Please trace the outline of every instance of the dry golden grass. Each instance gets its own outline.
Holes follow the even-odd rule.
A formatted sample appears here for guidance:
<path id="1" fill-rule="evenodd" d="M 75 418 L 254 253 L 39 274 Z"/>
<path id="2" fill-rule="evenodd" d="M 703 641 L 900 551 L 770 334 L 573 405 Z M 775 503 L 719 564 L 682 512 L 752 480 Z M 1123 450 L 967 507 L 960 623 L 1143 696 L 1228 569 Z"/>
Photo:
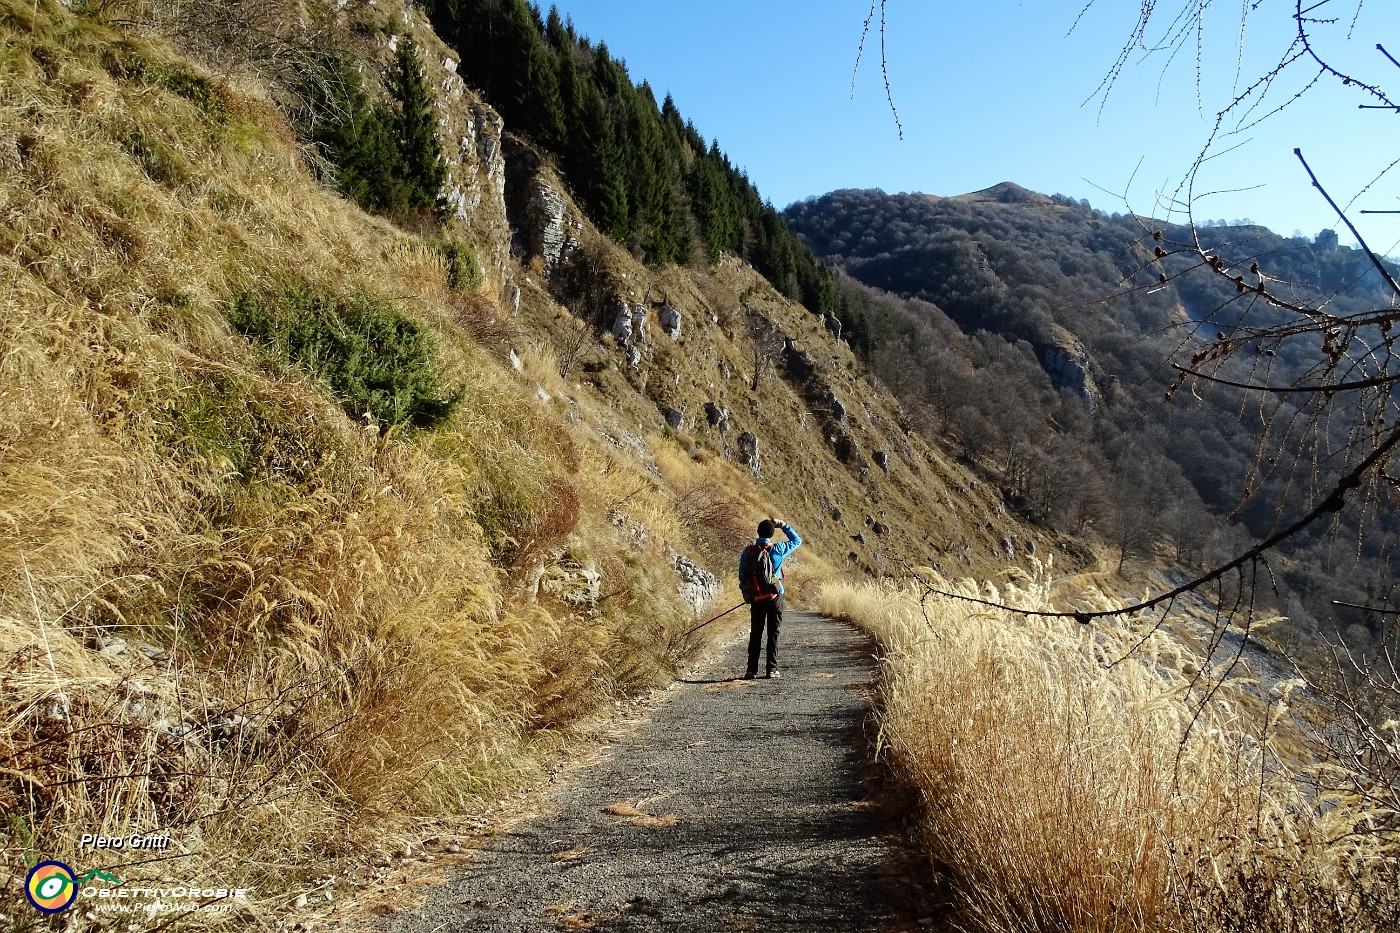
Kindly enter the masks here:
<path id="1" fill-rule="evenodd" d="M 674 573 L 610 516 L 654 522 L 653 536 L 691 547 L 684 529 L 667 520 L 667 493 L 558 418 L 474 341 L 437 251 L 320 188 L 304 167 L 295 140 L 261 91 L 209 76 L 160 45 L 63 12 L 53 4 L 0 0 L 0 556 L 0 788 L 6 874 L 11 881 L 42 857 L 91 868 L 93 852 L 77 850 L 78 834 L 171 833 L 172 861 L 145 866 L 113 858 L 131 880 L 176 874 L 257 888 L 249 919 L 269 919 L 287 890 L 411 826 L 417 817 L 470 809 L 529 773 L 548 736 L 666 677 L 671 633 L 689 621 L 674 593 Z M 465 394 L 459 411 L 433 434 L 380 430 L 346 416 L 323 383 L 253 347 L 230 327 L 224 310 L 241 291 L 291 282 L 316 293 L 385 295 L 399 312 L 433 328 L 444 377 Z M 596 564 L 606 599 L 584 608 L 532 597 L 531 574 L 566 558 Z M 191 80 L 211 93 L 201 101 L 176 93 Z"/>
<path id="2" fill-rule="evenodd" d="M 863 625 L 884 646 L 881 741 L 902 776 L 923 793 L 922 834 L 932 859 L 951 878 L 963 916 L 976 928 L 1011 931 L 1388 930 L 1397 928 L 1396 865 L 1388 818 L 1353 796 L 1309 792 L 1313 776 L 1281 765 L 1275 744 L 1290 701 L 1286 691 L 1257 719 L 1232 700 L 1229 684 L 1196 715 L 1200 696 L 1181 673 L 1182 648 L 1166 634 L 1153 634 L 1135 654 L 1131 631 L 1080 626 L 1070 620 L 1031 618 L 937 596 L 921 600 L 921 587 L 830 585 L 823 590 L 823 610 Z M 1048 587 L 1035 582 L 1001 590 L 937 580 L 939 588 L 1032 608 L 1048 606 Z"/>

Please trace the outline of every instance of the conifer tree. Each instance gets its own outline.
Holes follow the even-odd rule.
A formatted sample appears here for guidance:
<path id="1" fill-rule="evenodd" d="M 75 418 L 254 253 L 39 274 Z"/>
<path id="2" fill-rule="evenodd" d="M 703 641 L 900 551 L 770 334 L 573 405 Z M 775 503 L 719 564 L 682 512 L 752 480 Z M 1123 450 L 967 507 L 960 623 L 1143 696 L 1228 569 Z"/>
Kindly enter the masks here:
<path id="1" fill-rule="evenodd" d="M 407 205 L 410 209 L 439 211 L 442 207 L 441 192 L 447 177 L 442 146 L 436 132 L 435 108 L 419 60 L 415 43 L 406 37 L 398 43 L 395 74 L 392 88 L 396 105 L 396 133 Z"/>
<path id="2" fill-rule="evenodd" d="M 560 94 L 558 68 L 555 51 L 545 42 L 545 27 L 536 8 L 521 0 L 505 0 L 494 39 L 501 47 L 496 53 L 501 65 L 493 78 L 503 86 L 504 98 L 501 102 L 503 115 L 545 148 L 558 152 L 563 146 L 565 138 L 563 101 Z"/>
<path id="3" fill-rule="evenodd" d="M 366 210 L 378 213 L 387 213 L 399 209 L 405 201 L 402 182 L 403 169 L 394 124 L 394 114 L 388 105 L 371 103 L 358 75 L 351 67 L 345 66 L 338 72 L 336 86 L 343 96 L 334 106 L 335 117 L 318 126 L 315 137 L 336 169 L 336 183 L 340 190 Z"/>

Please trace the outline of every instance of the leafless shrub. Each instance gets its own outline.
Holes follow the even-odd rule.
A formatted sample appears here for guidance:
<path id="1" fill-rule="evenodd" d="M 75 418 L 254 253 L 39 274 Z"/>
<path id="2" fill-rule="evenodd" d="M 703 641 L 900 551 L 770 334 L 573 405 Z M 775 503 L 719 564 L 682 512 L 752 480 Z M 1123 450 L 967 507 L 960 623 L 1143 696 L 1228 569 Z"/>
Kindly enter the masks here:
<path id="1" fill-rule="evenodd" d="M 340 85 L 341 63 L 348 40 L 330 19 L 305 17 L 300 6 L 276 0 L 103 0 L 88 7 L 110 21 L 166 36 L 182 50 L 212 70 L 222 74 L 251 74 L 266 84 L 280 108 L 294 124 L 310 126 L 323 116 L 326 107 L 346 98 Z"/>
<path id="2" fill-rule="evenodd" d="M 593 328 L 583 321 L 569 316 L 564 322 L 562 333 L 555 335 L 554 342 L 557 354 L 557 370 L 560 378 L 568 380 L 584 353 L 596 340 Z"/>
<path id="3" fill-rule="evenodd" d="M 744 319 L 752 350 L 753 365 L 752 390 L 758 391 L 763 381 L 773 370 L 781 358 L 786 346 L 786 340 L 780 328 L 771 320 L 750 307 L 744 306 Z"/>
<path id="4" fill-rule="evenodd" d="M 690 482 L 678 489 L 674 496 L 675 509 L 682 523 L 692 534 L 701 547 L 703 555 L 712 566 L 727 566 L 750 538 L 751 524 L 743 504 L 735 499 L 707 474 L 700 473 Z"/>

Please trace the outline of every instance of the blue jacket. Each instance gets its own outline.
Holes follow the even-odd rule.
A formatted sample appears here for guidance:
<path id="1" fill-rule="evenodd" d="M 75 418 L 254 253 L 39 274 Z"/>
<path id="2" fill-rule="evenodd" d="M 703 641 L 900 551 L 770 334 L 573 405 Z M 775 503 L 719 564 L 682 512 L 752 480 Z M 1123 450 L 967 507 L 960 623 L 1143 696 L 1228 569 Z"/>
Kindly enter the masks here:
<path id="1" fill-rule="evenodd" d="M 787 540 L 771 544 L 770 554 L 774 569 L 779 577 L 778 589 L 780 596 L 784 591 L 781 574 L 781 566 L 786 556 L 801 545 L 802 541 L 795 529 L 790 525 L 785 525 L 780 527 Z M 741 553 L 738 571 L 740 588 L 747 599 L 750 595 L 746 590 L 748 583 L 748 566 L 749 549 L 747 546 Z M 754 543 L 760 546 L 770 544 L 772 539 L 764 538 L 756 538 Z"/>

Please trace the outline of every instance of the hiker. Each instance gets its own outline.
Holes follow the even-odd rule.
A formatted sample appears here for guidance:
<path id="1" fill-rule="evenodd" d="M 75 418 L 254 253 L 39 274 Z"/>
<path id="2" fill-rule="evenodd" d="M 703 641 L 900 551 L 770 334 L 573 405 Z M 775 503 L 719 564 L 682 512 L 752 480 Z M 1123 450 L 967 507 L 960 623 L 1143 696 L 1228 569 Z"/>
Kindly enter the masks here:
<path id="1" fill-rule="evenodd" d="M 766 673 L 769 678 L 781 678 L 777 658 L 777 645 L 783 608 L 783 588 L 781 565 L 787 555 L 801 545 L 801 538 L 793 528 L 780 518 L 762 520 L 757 527 L 757 540 L 745 548 L 740 557 L 739 568 L 740 589 L 746 603 L 751 604 L 751 629 L 747 670 L 743 678 L 750 679 L 756 677 L 763 633 L 767 629 Z M 771 541 L 774 531 L 780 528 L 788 540 L 775 543 Z"/>

